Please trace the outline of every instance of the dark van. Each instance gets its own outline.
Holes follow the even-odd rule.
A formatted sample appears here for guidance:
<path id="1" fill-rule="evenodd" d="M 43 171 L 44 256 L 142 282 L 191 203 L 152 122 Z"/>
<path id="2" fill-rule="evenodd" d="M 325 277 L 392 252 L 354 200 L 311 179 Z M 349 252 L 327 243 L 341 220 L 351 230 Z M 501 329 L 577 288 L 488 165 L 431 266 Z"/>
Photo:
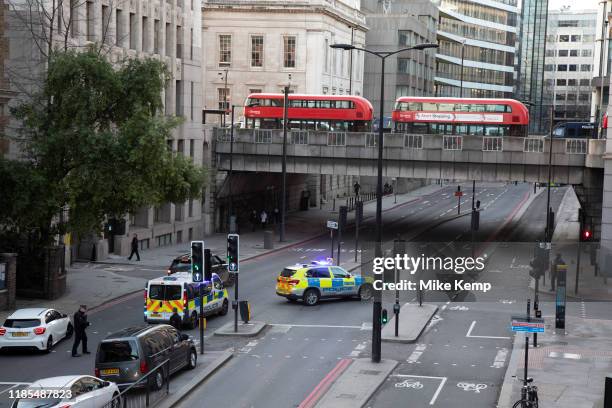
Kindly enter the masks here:
<path id="1" fill-rule="evenodd" d="M 127 328 L 109 335 L 99 344 L 96 357 L 95 370 L 96 377 L 116 383 L 120 388 L 128 387 L 136 383 L 152 370 L 156 371 L 150 376 L 153 388 L 160 389 L 164 384 L 165 379 L 164 366 L 160 366 L 168 359 L 170 375 L 184 368 L 193 369 L 197 362 L 197 352 L 193 341 L 185 334 L 180 333 L 170 325 L 162 324 L 162 325 Z M 147 381 L 142 381 L 135 386 L 138 387 L 145 386 Z"/>
<path id="2" fill-rule="evenodd" d="M 560 123 L 555 126 L 553 130 L 553 138 L 582 138 L 591 139 L 596 137 L 596 124 L 589 122 L 566 122 L 564 123 Z"/>

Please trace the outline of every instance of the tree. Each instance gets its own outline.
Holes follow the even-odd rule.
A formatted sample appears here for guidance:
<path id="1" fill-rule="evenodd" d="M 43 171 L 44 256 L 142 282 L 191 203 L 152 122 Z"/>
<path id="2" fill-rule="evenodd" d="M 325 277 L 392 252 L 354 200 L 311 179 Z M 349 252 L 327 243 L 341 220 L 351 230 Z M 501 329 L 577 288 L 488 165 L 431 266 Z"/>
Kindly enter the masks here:
<path id="1" fill-rule="evenodd" d="M 21 139 L 26 161 L 17 163 L 0 159 L 0 177 L 17 200 L 12 200 L 10 196 L 0 201 L 0 223 L 5 234 L 23 234 L 35 228 L 40 245 L 50 243 L 63 226 L 54 221 L 61 208 L 69 207 L 68 230 L 79 233 L 98 230 L 106 217 L 121 217 L 142 207 L 167 202 L 179 202 L 201 195 L 205 171 L 181 155 L 174 155 L 166 146 L 172 131 L 181 121 L 177 118 L 160 115 L 163 106 L 161 96 L 169 75 L 164 64 L 154 59 L 131 59 L 114 68 L 94 47 L 84 52 L 68 51 L 54 51 L 50 57 L 47 74 L 42 90 L 12 112 L 23 124 Z"/>

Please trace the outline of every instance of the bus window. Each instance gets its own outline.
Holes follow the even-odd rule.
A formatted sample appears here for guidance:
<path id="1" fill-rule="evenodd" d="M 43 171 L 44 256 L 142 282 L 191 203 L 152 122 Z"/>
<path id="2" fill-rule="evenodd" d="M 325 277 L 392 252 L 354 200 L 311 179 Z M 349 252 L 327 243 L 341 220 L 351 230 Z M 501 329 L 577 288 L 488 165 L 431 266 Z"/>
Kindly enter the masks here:
<path id="1" fill-rule="evenodd" d="M 265 105 L 268 106 L 278 107 L 283 105 L 283 100 L 279 98 L 280 99 L 268 99 L 267 102 L 269 102 Z"/>
<path id="2" fill-rule="evenodd" d="M 571 138 L 575 138 L 576 136 L 576 129 L 573 127 L 570 127 L 566 128 L 566 137 Z"/>
<path id="3" fill-rule="evenodd" d="M 502 134 L 501 130 L 499 126 L 486 126 L 485 129 L 485 135 L 488 136 L 502 136 Z"/>
<path id="4" fill-rule="evenodd" d="M 484 126 L 480 125 L 470 125 L 469 127 L 468 134 L 473 135 L 484 135 Z"/>
<path id="5" fill-rule="evenodd" d="M 437 103 L 423 102 L 423 111 L 437 111 L 438 109 Z"/>
<path id="6" fill-rule="evenodd" d="M 464 112 L 469 112 L 470 110 L 470 105 L 466 104 L 458 104 L 455 106 L 455 110 L 457 111 Z"/>
<path id="7" fill-rule="evenodd" d="M 455 108 L 454 104 L 446 103 L 440 103 L 437 110 L 445 112 L 450 112 L 454 111 L 454 107 Z"/>
<path id="8" fill-rule="evenodd" d="M 471 106 L 471 112 L 485 112 L 485 105 L 477 104 Z"/>
<path id="9" fill-rule="evenodd" d="M 417 102 L 410 102 L 408 105 L 408 110 L 415 111 L 419 111 L 423 109 L 422 104 L 423 103 Z"/>
<path id="10" fill-rule="evenodd" d="M 257 98 L 248 98 L 246 105 L 250 107 L 255 106 L 259 106 L 261 102 L 261 100 Z"/>
<path id="11" fill-rule="evenodd" d="M 330 108 L 330 101 L 328 100 L 321 100 L 320 103 L 321 103 L 320 107 L 323 108 Z"/>
<path id="12" fill-rule="evenodd" d="M 463 135 L 467 133 L 467 125 L 456 125 L 455 128 L 455 133 Z"/>

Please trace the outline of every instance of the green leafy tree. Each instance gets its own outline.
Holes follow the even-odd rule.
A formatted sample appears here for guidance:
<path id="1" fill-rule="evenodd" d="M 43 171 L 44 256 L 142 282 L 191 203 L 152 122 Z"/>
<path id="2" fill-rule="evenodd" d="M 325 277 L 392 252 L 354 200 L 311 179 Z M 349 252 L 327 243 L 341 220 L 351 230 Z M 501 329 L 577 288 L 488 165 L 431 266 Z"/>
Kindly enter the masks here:
<path id="1" fill-rule="evenodd" d="M 159 114 L 163 108 L 161 96 L 169 75 L 163 63 L 154 59 L 131 59 L 114 68 L 95 48 L 85 52 L 66 51 L 56 52 L 51 55 L 46 78 L 42 91 L 12 112 L 23 123 L 22 147 L 26 159 L 18 162 L 0 159 L 0 178 L 8 194 L 0 194 L 0 224 L 5 235 L 29 233 L 35 229 L 39 243 L 49 243 L 61 227 L 79 233 L 99 230 L 106 216 L 119 217 L 145 206 L 171 202 L 180 202 L 200 196 L 205 176 L 204 170 L 181 155 L 175 155 L 168 149 L 167 142 L 180 119 Z M 55 223 L 59 208 L 69 207 L 69 222 L 65 226 Z"/>

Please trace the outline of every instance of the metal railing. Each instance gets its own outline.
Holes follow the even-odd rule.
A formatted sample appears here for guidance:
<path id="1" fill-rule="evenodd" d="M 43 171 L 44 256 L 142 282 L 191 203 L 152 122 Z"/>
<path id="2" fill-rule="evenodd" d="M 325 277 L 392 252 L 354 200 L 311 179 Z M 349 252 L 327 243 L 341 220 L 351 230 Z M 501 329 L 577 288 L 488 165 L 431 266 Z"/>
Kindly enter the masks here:
<path id="1" fill-rule="evenodd" d="M 330 146 L 346 146 L 346 133 L 342 132 L 328 132 L 327 139 L 327 145 Z"/>
<path id="2" fill-rule="evenodd" d="M 378 134 L 374 133 L 366 133 L 365 136 L 365 147 L 377 147 L 378 143 Z"/>
<path id="3" fill-rule="evenodd" d="M 482 140 L 482 151 L 503 151 L 503 138 L 501 137 L 495 137 L 485 136 Z"/>
<path id="4" fill-rule="evenodd" d="M 266 129 L 254 129 L 253 131 L 253 135 L 255 143 L 271 143 L 272 141 L 272 130 Z"/>
<path id="5" fill-rule="evenodd" d="M 161 400 L 169 394 L 169 364 L 170 360 L 168 358 L 160 364 L 152 369 L 144 376 L 127 388 L 122 391 L 108 403 L 103 406 L 103 408 L 144 408 L 156 405 Z M 154 389 L 153 385 L 154 375 L 159 371 L 161 371 L 164 381 L 161 389 Z"/>
<path id="6" fill-rule="evenodd" d="M 531 138 L 529 137 L 524 139 L 524 147 L 523 151 L 525 152 L 534 153 L 543 153 L 544 151 L 544 138 Z"/>
<path id="7" fill-rule="evenodd" d="M 566 139 L 566 145 L 565 150 L 566 154 L 588 154 L 588 143 L 589 139 Z"/>
<path id="8" fill-rule="evenodd" d="M 291 144 L 300 145 L 307 145 L 308 143 L 308 131 L 304 130 L 291 130 L 290 133 L 290 142 Z"/>
<path id="9" fill-rule="evenodd" d="M 443 149 L 446 150 L 462 150 L 463 144 L 462 142 L 463 140 L 462 136 L 461 136 L 444 135 L 443 140 Z"/>
<path id="10" fill-rule="evenodd" d="M 423 147 L 423 136 L 421 135 L 417 135 L 405 134 L 404 137 L 404 146 L 405 148 L 416 149 L 422 149 Z"/>

